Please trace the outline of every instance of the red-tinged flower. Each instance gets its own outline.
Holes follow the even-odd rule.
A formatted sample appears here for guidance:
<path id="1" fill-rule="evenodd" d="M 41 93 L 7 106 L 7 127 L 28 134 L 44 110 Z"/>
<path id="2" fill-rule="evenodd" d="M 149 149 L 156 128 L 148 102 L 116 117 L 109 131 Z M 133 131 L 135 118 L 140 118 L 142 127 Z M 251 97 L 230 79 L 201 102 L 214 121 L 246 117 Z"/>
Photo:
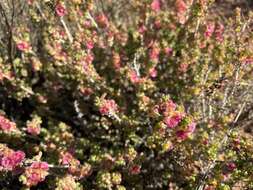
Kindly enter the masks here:
<path id="1" fill-rule="evenodd" d="M 196 127 L 196 124 L 197 123 L 194 122 L 190 123 L 187 127 L 187 131 L 190 135 L 191 134 L 195 131 Z"/>
<path id="2" fill-rule="evenodd" d="M 209 23 L 206 27 L 206 32 L 205 30 L 204 36 L 207 38 L 211 37 L 214 32 L 215 28 L 215 25 L 213 23 Z"/>
<path id="3" fill-rule="evenodd" d="M 247 57 L 243 59 L 240 61 L 244 64 L 252 64 L 253 62 L 253 58 L 249 57 Z"/>
<path id="4" fill-rule="evenodd" d="M 182 115 L 178 113 L 179 114 L 172 115 L 174 116 L 169 116 L 164 119 L 164 123 L 166 124 L 168 128 L 175 128 L 179 123 L 182 119 Z"/>
<path id="5" fill-rule="evenodd" d="M 235 163 L 234 162 L 230 162 L 226 164 L 227 171 L 228 170 L 231 172 L 233 172 L 237 167 Z"/>
<path id="6" fill-rule="evenodd" d="M 147 30 L 148 29 L 144 26 L 146 25 L 141 25 L 138 30 L 139 33 L 143 35 Z"/>
<path id="7" fill-rule="evenodd" d="M 16 129 L 16 124 L 10 121 L 3 116 L 0 115 L 0 129 L 4 131 L 4 132 L 8 132 L 15 131 Z"/>
<path id="8" fill-rule="evenodd" d="M 30 49 L 30 45 L 26 42 L 24 41 L 19 42 L 17 44 L 17 48 L 21 51 L 28 51 Z"/>
<path id="9" fill-rule="evenodd" d="M 141 167 L 138 165 L 133 165 L 130 169 L 130 174 L 134 175 L 138 175 L 141 171 Z"/>
<path id="10" fill-rule="evenodd" d="M 157 77 L 157 70 L 155 68 L 151 68 L 149 71 L 149 75 L 153 78 Z"/>
<path id="11" fill-rule="evenodd" d="M 160 0 L 153 0 L 151 4 L 151 9 L 156 12 L 159 12 L 161 9 L 161 4 Z"/>
<path id="12" fill-rule="evenodd" d="M 65 7 L 62 3 L 58 3 L 56 6 L 55 10 L 57 15 L 61 17 L 62 17 L 67 14 L 66 8 Z"/>
<path id="13" fill-rule="evenodd" d="M 96 18 L 97 23 L 102 27 L 108 27 L 109 25 L 109 21 L 107 17 L 105 17 L 107 16 L 103 14 L 99 14 Z"/>
<path id="14" fill-rule="evenodd" d="M 107 100 L 103 99 L 101 104 L 99 110 L 102 115 L 110 115 L 116 113 L 118 110 L 118 106 L 114 100 Z"/>
<path id="15" fill-rule="evenodd" d="M 208 145 L 209 141 L 208 139 L 205 139 L 201 142 L 205 145 Z"/>
<path id="16" fill-rule="evenodd" d="M 176 136 L 178 139 L 183 141 L 184 140 L 188 138 L 189 134 L 187 131 L 183 130 L 180 130 L 176 132 Z"/>

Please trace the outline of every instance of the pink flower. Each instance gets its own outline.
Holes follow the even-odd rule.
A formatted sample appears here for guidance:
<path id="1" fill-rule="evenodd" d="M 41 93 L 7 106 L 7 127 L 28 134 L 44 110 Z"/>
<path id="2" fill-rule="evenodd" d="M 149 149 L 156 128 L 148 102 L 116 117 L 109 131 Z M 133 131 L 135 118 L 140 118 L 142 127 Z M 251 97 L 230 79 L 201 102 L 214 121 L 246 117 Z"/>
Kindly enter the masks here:
<path id="1" fill-rule="evenodd" d="M 165 118 L 164 122 L 167 126 L 169 128 L 174 128 L 178 125 L 182 118 L 182 115 L 178 114 L 174 114 L 176 115 L 170 116 Z"/>
<path id="2" fill-rule="evenodd" d="M 215 26 L 213 23 L 209 23 L 206 28 L 206 30 L 204 34 L 206 38 L 207 37 L 208 38 L 212 36 L 213 32 L 214 32 Z"/>
<path id="3" fill-rule="evenodd" d="M 151 4 L 151 9 L 156 12 L 159 12 L 161 9 L 161 4 L 160 0 L 153 0 Z"/>
<path id="4" fill-rule="evenodd" d="M 92 48 L 93 50 L 94 45 L 95 44 L 91 41 L 88 41 L 86 44 L 87 49 L 91 50 Z"/>
<path id="5" fill-rule="evenodd" d="M 118 111 L 118 107 L 114 100 L 103 100 L 101 105 L 99 109 L 100 113 L 103 115 L 109 115 Z"/>
<path id="6" fill-rule="evenodd" d="M 61 17 L 62 17 L 67 14 L 67 13 L 66 9 L 64 5 L 60 3 L 59 2 L 56 6 L 55 10 L 57 15 Z"/>
<path id="7" fill-rule="evenodd" d="M 140 80 L 139 76 L 138 76 L 136 71 L 132 70 L 129 72 L 130 81 L 135 84 L 140 82 Z"/>
<path id="8" fill-rule="evenodd" d="M 165 54 L 168 56 L 172 55 L 173 49 L 169 47 L 165 47 L 164 50 Z"/>
<path id="9" fill-rule="evenodd" d="M 24 41 L 19 42 L 17 44 L 17 48 L 21 51 L 25 51 L 29 50 L 30 47 L 28 43 Z"/>
<path id="10" fill-rule="evenodd" d="M 149 75 L 153 78 L 155 78 L 157 75 L 157 70 L 155 68 L 151 68 L 149 71 Z"/>

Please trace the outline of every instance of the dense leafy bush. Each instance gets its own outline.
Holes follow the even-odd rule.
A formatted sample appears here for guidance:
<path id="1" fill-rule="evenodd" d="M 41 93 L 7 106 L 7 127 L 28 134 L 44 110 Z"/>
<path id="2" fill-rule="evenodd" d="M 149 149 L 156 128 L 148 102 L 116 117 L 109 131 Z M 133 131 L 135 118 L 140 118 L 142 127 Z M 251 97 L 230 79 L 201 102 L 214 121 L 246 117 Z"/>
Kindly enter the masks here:
<path id="1" fill-rule="evenodd" d="M 106 0 L 58 0 L 29 0 L 9 1 L 5 0 L 0 2 L 0 99 L 1 103 L 0 126 L 0 188 L 5 189 L 55 189 L 59 190 L 96 189 L 146 189 L 182 189 L 209 190 L 220 189 L 227 190 L 237 186 L 241 189 L 253 189 L 253 151 L 252 136 L 247 137 L 241 129 L 252 124 L 252 70 L 253 54 L 252 17 L 251 13 L 237 8 L 231 18 L 225 18 L 216 11 L 216 3 L 209 0 Z"/>

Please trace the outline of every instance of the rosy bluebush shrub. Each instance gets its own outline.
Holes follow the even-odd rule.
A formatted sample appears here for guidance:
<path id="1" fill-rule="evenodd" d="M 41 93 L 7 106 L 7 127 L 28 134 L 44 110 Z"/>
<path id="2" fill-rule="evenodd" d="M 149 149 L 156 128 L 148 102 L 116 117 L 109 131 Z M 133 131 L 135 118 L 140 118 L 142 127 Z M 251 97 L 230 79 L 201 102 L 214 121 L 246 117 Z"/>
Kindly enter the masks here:
<path id="1" fill-rule="evenodd" d="M 252 36 L 252 13 L 246 9 L 237 8 L 229 18 L 219 13 L 219 4 L 211 0 L 177 0 L 173 1 L 157 0 L 137 0 L 133 1 L 115 0 L 102 1 L 92 0 L 46 0 L 42 1 L 30 0 L 21 0 L 12 4 L 4 0 L 0 4 L 0 135 L 0 188 L 5 189 L 53 189 L 62 190 L 95 189 L 193 189 L 197 190 L 232 189 L 238 187 L 242 189 L 253 189 L 253 156 L 253 145 L 249 136 L 242 130 L 252 125 L 253 110 L 252 105 L 252 65 L 253 61 Z"/>

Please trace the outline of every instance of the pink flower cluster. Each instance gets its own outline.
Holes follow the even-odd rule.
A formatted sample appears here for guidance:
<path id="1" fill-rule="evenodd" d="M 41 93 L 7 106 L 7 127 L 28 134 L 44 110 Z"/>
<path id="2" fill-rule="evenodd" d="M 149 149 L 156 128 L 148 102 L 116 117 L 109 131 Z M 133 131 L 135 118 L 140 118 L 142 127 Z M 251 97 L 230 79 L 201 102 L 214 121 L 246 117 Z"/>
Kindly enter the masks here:
<path id="1" fill-rule="evenodd" d="M 185 0 L 176 0 L 175 3 L 176 10 L 178 19 L 179 19 L 179 23 L 184 24 L 186 17 L 185 19 L 185 14 L 187 10 L 187 6 L 185 2 L 183 1 Z"/>
<path id="2" fill-rule="evenodd" d="M 174 115 L 169 116 L 164 119 L 164 123 L 166 124 L 168 128 L 174 128 L 179 124 L 183 117 L 183 114 L 177 112 L 175 113 L 174 114 Z"/>
<path id="3" fill-rule="evenodd" d="M 30 135 L 35 135 L 35 136 L 40 134 L 41 130 L 40 123 L 41 125 L 41 120 L 39 118 L 35 118 L 31 121 L 27 122 L 27 129 L 26 129 L 28 133 L 32 134 Z"/>
<path id="4" fill-rule="evenodd" d="M 61 17 L 62 17 L 67 14 L 67 12 L 65 6 L 62 4 L 60 3 L 56 5 L 55 10 L 57 15 Z"/>
<path id="5" fill-rule="evenodd" d="M 72 154 L 68 152 L 64 153 L 61 155 L 61 157 L 60 162 L 65 165 L 70 165 L 74 163 L 76 163 L 78 166 L 80 163 L 80 162 L 74 158 Z"/>
<path id="6" fill-rule="evenodd" d="M 73 175 L 74 175 L 79 178 L 81 178 L 90 174 L 91 170 L 91 169 L 88 165 L 84 166 L 81 166 L 80 161 L 73 156 L 70 152 L 64 152 L 66 153 L 61 153 L 60 163 L 64 165 L 68 165 L 68 172 Z"/>
<path id="7" fill-rule="evenodd" d="M 16 125 L 15 123 L 10 121 L 6 118 L 4 116 L 0 115 L 0 129 L 4 131 L 4 132 L 8 132 L 15 131 L 16 129 Z"/>
<path id="8" fill-rule="evenodd" d="M 20 165 L 25 158 L 25 153 L 21 151 L 15 151 L 9 150 L 11 151 L 6 151 L 8 152 L 1 154 L 0 152 L 0 170 L 3 169 L 1 170 L 13 171 L 16 167 Z"/>
<path id="9" fill-rule="evenodd" d="M 27 130 L 27 132 L 31 134 L 37 136 L 35 135 L 39 135 L 41 130 L 40 126 L 28 125 Z"/>
<path id="10" fill-rule="evenodd" d="M 151 9 L 156 12 L 159 12 L 161 9 L 161 4 L 160 0 L 153 0 L 151 4 Z"/>
<path id="11" fill-rule="evenodd" d="M 169 101 L 163 102 L 163 103 L 159 105 L 159 112 L 163 114 L 164 116 L 168 116 L 171 112 L 175 111 L 177 106 L 172 100 L 167 100 Z"/>
<path id="12" fill-rule="evenodd" d="M 103 99 L 101 104 L 99 110 L 102 115 L 109 115 L 118 111 L 118 106 L 114 100 L 109 100 Z"/>
<path id="13" fill-rule="evenodd" d="M 29 187 L 37 185 L 40 182 L 44 181 L 46 177 L 48 174 L 49 167 L 47 162 L 34 162 L 27 168 L 26 169 L 24 175 L 26 179 L 22 182 Z"/>

